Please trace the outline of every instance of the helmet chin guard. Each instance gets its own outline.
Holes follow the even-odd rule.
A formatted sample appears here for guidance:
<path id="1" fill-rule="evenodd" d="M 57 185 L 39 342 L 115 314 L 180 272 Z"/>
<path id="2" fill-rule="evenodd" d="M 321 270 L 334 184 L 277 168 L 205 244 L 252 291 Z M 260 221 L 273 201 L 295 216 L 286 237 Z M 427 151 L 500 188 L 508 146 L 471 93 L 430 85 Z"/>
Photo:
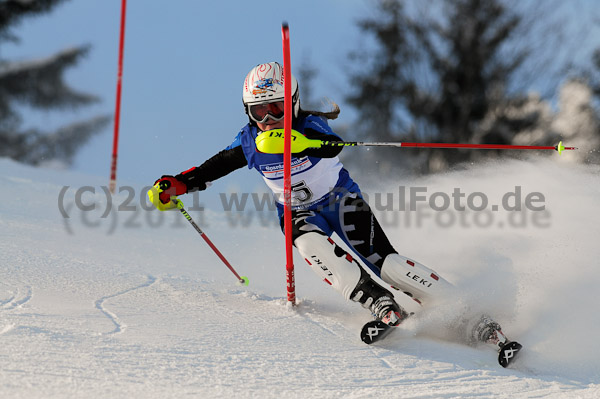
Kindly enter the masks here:
<path id="1" fill-rule="evenodd" d="M 244 82 L 242 98 L 246 114 L 248 112 L 248 106 L 256 104 L 284 101 L 284 79 L 283 68 L 277 61 L 264 64 L 260 64 L 253 68 L 247 75 Z M 300 107 L 298 84 L 296 79 L 292 74 L 292 106 L 294 117 L 297 117 Z"/>

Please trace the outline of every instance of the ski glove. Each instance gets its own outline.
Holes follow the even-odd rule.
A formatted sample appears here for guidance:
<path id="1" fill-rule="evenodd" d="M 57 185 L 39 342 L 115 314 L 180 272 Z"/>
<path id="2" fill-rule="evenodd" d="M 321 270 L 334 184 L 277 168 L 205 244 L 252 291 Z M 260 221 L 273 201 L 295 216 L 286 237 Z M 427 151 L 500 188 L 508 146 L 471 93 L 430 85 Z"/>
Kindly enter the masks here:
<path id="1" fill-rule="evenodd" d="M 155 185 L 159 183 L 159 186 L 162 191 L 159 195 L 159 199 L 161 203 L 166 204 L 170 202 L 172 196 L 177 196 L 188 193 L 187 185 L 184 183 L 178 180 L 173 176 L 167 175 L 163 175 L 161 178 L 155 181 Z"/>

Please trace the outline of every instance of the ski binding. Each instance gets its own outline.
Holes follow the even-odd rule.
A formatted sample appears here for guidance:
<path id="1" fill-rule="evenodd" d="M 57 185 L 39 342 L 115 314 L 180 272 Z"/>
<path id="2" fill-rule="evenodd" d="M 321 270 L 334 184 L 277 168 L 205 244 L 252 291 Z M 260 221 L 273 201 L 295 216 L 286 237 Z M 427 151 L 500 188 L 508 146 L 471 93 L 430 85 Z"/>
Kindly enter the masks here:
<path id="1" fill-rule="evenodd" d="M 513 361 L 519 352 L 522 348 L 522 345 L 517 342 L 513 341 L 508 341 L 500 348 L 499 353 L 498 360 L 500 365 L 505 368 L 509 366 Z"/>
<path id="2" fill-rule="evenodd" d="M 363 342 L 370 345 L 383 339 L 393 331 L 394 327 L 387 324 L 380 320 L 373 320 L 366 323 L 362 328 L 360 336 Z"/>

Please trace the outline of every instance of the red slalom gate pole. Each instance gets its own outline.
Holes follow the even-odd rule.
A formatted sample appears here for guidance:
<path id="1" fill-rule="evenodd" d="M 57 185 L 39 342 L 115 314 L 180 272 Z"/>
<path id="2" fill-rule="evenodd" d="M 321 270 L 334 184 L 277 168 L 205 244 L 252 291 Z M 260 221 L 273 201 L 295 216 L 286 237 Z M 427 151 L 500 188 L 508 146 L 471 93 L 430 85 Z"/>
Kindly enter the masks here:
<path id="1" fill-rule="evenodd" d="M 116 172 L 117 166 L 118 146 L 120 115 L 121 96 L 122 86 L 123 57 L 124 51 L 125 19 L 126 21 L 126 0 L 122 0 L 121 7 L 120 35 L 117 80 L 116 101 L 116 105 L 114 127 L 113 144 L 111 164 L 110 181 L 109 187 L 112 194 L 115 192 L 116 184 Z"/>
<path id="2" fill-rule="evenodd" d="M 291 212 L 291 146 L 292 110 L 292 93 L 290 49 L 289 28 L 287 23 L 283 21 L 282 28 L 283 58 L 284 76 L 284 155 L 283 159 L 284 167 L 284 220 L 285 232 L 286 254 L 286 269 L 287 295 L 288 303 L 295 305 L 296 303 L 293 255 L 292 221 Z"/>

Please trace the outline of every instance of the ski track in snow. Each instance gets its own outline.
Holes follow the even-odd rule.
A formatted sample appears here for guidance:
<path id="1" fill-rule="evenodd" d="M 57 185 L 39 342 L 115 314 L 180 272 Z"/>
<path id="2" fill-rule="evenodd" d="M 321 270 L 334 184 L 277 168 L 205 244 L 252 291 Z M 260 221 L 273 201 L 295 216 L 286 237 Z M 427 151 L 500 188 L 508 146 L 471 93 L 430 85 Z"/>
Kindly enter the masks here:
<path id="1" fill-rule="evenodd" d="M 157 280 L 155 276 L 148 275 L 145 283 L 130 288 L 101 298 L 95 301 L 95 307 L 107 317 L 114 324 L 115 328 L 111 331 L 103 334 L 109 335 L 122 333 L 127 327 L 120 319 L 116 314 L 108 309 L 105 304 L 106 301 L 121 296 L 128 294 L 136 290 L 147 288 L 153 285 Z"/>
<path id="2" fill-rule="evenodd" d="M 4 309 L 12 309 L 22 306 L 32 299 L 32 287 L 23 284 L 11 289 L 9 287 L 10 297 L 4 300 L 0 300 L 0 307 Z"/>
<path id="3" fill-rule="evenodd" d="M 452 303 L 410 319 L 384 341 L 370 347 L 360 342 L 359 329 L 369 318 L 368 311 L 339 297 L 297 258 L 296 283 L 300 304 L 292 310 L 286 306 L 281 234 L 276 228 L 233 229 L 219 212 L 205 210 L 203 228 L 240 274 L 250 277 L 250 287 L 234 285 L 231 274 L 178 213 L 152 214 L 166 219 L 160 229 L 145 225 L 146 213 L 136 218 L 137 227 L 119 227 L 112 236 L 83 222 L 72 206 L 69 233 L 56 207 L 56 198 L 63 185 L 90 186 L 92 177 L 33 168 L 0 159 L 0 185 L 8 185 L 22 208 L 0 201 L 0 398 L 231 398 L 475 398 L 539 398 L 596 399 L 600 397 L 599 326 L 596 321 L 600 273 L 597 268 L 599 227 L 590 221 L 589 211 L 600 207 L 599 170 L 580 166 L 556 166 L 554 162 L 510 162 L 402 183 L 450 192 L 459 180 L 462 188 L 489 194 L 522 185 L 524 191 L 543 191 L 553 220 L 549 228 L 498 229 L 461 229 L 385 227 L 400 252 L 430 266 L 464 289 L 473 303 L 495 311 L 507 333 L 526 345 L 521 357 L 512 369 L 501 369 L 494 351 L 486 347 L 472 348 L 442 336 L 444 314 L 452 314 L 458 306 Z M 67 203 L 73 203 L 73 189 L 65 195 Z M 119 214 L 124 223 L 136 215 Z M 88 215 L 88 222 L 103 222 Z"/>
<path id="4" fill-rule="evenodd" d="M 3 311 L 9 311 L 21 308 L 30 301 L 33 295 L 33 291 L 32 287 L 21 283 L 17 283 L 16 286 L 4 283 L 0 283 L 4 286 L 9 288 L 6 290 L 8 293 L 8 298 L 0 300 L 0 309 Z M 0 328 L 0 336 L 7 333 L 16 328 L 15 323 L 8 323 Z"/>

